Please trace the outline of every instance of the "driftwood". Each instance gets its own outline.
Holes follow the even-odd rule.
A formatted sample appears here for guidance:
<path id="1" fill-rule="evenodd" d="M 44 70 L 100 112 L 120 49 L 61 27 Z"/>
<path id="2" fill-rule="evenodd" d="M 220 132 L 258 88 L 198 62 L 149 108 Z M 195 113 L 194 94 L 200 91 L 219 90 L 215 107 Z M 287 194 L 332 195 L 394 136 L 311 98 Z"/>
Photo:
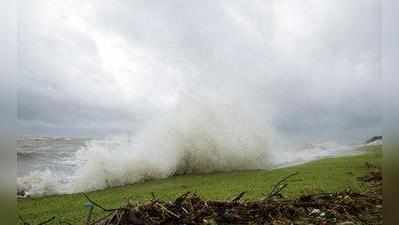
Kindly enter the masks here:
<path id="1" fill-rule="evenodd" d="M 371 180 L 375 183 L 369 187 L 373 190 L 365 193 L 356 193 L 350 190 L 336 193 L 322 193 L 302 196 L 296 199 L 284 199 L 281 193 L 287 186 L 288 179 L 298 174 L 296 173 L 290 174 L 279 181 L 274 185 L 264 200 L 256 201 L 240 201 L 246 192 L 242 192 L 229 201 L 208 201 L 202 199 L 194 193 L 187 192 L 178 197 L 175 201 L 168 202 L 160 201 L 152 194 L 153 200 L 147 203 L 133 207 L 128 207 L 117 209 L 114 213 L 98 222 L 89 225 L 159 225 L 186 224 L 195 225 L 199 224 L 204 225 L 261 224 L 337 224 L 341 223 L 346 224 L 382 224 L 382 192 L 376 187 L 382 184 L 377 182 L 381 173 L 376 172 L 374 168 L 366 178 L 360 178 L 360 180 Z"/>

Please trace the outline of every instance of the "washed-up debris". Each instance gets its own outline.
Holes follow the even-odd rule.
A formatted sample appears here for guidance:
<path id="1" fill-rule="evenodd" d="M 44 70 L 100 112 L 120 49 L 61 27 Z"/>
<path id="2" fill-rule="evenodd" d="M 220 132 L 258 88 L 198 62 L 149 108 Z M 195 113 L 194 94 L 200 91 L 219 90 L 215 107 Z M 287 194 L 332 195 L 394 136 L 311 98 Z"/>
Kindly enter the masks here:
<path id="1" fill-rule="evenodd" d="M 265 201 L 241 202 L 205 201 L 194 194 L 190 194 L 179 200 L 172 202 L 152 201 L 143 205 L 137 206 L 128 206 L 125 208 L 116 210 L 106 218 L 89 224 L 102 225 L 133 225 L 172 224 L 218 224 L 220 225 L 229 224 L 334 224 L 350 221 L 362 224 L 381 224 L 381 209 L 376 206 L 381 204 L 382 199 L 375 196 L 371 196 L 355 193 L 349 193 L 345 192 L 341 193 L 303 196 L 295 200 L 271 200 Z"/>
<path id="2" fill-rule="evenodd" d="M 220 201 L 204 200 L 194 193 L 189 192 L 182 195 L 174 201 L 162 201 L 155 198 L 149 202 L 141 205 L 135 205 L 129 204 L 122 208 L 113 210 L 103 209 L 112 213 L 106 217 L 97 221 L 89 221 L 88 224 L 93 225 L 173 225 L 177 224 L 200 225 L 265 224 L 277 225 L 290 224 L 367 224 L 382 224 L 382 194 L 380 186 L 382 185 L 381 171 L 375 168 L 366 176 L 360 179 L 366 182 L 373 182 L 368 192 L 364 193 L 358 193 L 347 190 L 343 192 L 333 193 L 322 193 L 302 196 L 296 199 L 285 199 L 280 193 L 287 185 L 286 181 L 295 173 L 284 178 L 273 187 L 271 192 L 265 199 L 256 201 L 240 201 L 245 192 L 240 193 L 238 196 L 230 201 Z M 89 201 L 93 202 L 89 197 Z"/>

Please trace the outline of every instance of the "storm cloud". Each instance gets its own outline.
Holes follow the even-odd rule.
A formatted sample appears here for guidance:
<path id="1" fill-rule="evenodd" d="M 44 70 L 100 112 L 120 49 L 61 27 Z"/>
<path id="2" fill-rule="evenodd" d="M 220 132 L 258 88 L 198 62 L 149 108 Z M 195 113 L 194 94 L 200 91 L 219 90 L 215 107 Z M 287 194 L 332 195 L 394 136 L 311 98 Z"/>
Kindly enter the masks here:
<path id="1" fill-rule="evenodd" d="M 52 133 L 70 135 L 108 133 L 138 129 L 142 123 L 158 117 L 181 102 L 183 96 L 204 96 L 213 97 L 226 95 L 244 101 L 238 106 L 252 108 L 243 100 L 253 98 L 264 105 L 250 110 L 267 110 L 273 127 L 279 132 L 293 137 L 319 141 L 332 139 L 346 141 L 360 140 L 379 133 L 381 120 L 380 56 L 381 2 L 376 0 L 351 1 L 339 0 L 214 1 L 89 1 L 21 0 L 19 6 L 19 36 L 18 119 L 23 132 L 30 133 Z"/>

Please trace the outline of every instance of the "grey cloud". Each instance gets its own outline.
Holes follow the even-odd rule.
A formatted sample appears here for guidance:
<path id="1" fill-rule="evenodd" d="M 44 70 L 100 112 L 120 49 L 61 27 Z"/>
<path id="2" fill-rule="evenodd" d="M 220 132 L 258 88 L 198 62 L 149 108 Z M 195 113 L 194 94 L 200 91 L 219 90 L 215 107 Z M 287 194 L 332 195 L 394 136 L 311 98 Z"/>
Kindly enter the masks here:
<path id="1" fill-rule="evenodd" d="M 49 1 L 42 0 L 33 7 L 29 3 L 21 8 L 20 72 L 19 117 L 22 121 L 42 121 L 58 127 L 85 122 L 114 123 L 121 127 L 133 120 L 141 121 L 160 114 L 166 108 L 171 107 L 185 94 L 227 95 L 233 98 L 241 94 L 234 92 L 244 86 L 252 92 L 242 92 L 243 100 L 254 98 L 256 102 L 267 105 L 274 126 L 282 132 L 291 134 L 300 133 L 309 134 L 309 138 L 316 138 L 321 134 L 343 140 L 347 136 L 359 138 L 379 131 L 380 123 L 380 36 L 380 0 L 366 0 L 361 2 L 335 1 L 264 1 L 243 2 L 239 1 L 171 1 L 167 2 L 137 1 L 113 1 L 102 4 L 73 1 L 69 4 L 55 6 Z M 46 13 L 40 14 L 41 7 L 47 8 Z"/>

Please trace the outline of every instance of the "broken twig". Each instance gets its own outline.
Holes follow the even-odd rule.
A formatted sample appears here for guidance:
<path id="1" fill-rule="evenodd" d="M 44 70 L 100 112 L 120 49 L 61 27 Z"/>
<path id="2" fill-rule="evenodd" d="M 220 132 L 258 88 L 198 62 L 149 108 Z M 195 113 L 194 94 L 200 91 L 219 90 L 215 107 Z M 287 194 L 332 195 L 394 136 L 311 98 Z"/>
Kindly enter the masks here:
<path id="1" fill-rule="evenodd" d="M 246 193 L 247 192 L 241 192 L 240 194 L 233 199 L 232 198 L 232 202 L 236 202 L 240 200 Z"/>
<path id="2" fill-rule="evenodd" d="M 266 198 L 266 200 L 270 200 L 272 198 L 277 196 L 281 196 L 281 192 L 288 186 L 288 184 L 284 184 L 282 183 L 286 181 L 290 178 L 298 174 L 298 172 L 297 172 L 290 174 L 283 178 L 273 186 L 272 190 L 268 195 Z"/>

